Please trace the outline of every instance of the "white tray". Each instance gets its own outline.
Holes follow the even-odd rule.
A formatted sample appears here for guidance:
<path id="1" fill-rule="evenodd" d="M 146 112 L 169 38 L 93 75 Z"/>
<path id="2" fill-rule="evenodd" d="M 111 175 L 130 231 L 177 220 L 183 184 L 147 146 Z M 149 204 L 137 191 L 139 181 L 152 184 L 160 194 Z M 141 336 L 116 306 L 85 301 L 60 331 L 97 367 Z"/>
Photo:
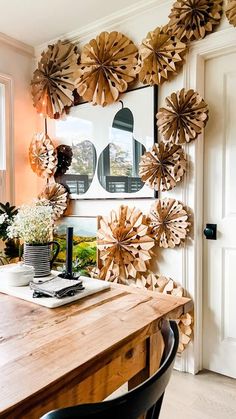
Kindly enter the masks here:
<path id="1" fill-rule="evenodd" d="M 40 305 L 50 308 L 55 308 L 72 302 L 83 298 L 96 293 L 110 288 L 110 283 L 105 281 L 91 278 L 82 276 L 80 278 L 83 282 L 85 289 L 72 296 L 65 297 L 61 299 L 49 297 L 32 298 L 33 290 L 28 286 L 15 287 L 4 285 L 3 281 L 0 282 L 0 292 L 6 294 Z M 37 283 L 39 279 L 41 278 L 37 278 Z M 47 281 L 48 279 L 51 277 L 47 277 Z"/>

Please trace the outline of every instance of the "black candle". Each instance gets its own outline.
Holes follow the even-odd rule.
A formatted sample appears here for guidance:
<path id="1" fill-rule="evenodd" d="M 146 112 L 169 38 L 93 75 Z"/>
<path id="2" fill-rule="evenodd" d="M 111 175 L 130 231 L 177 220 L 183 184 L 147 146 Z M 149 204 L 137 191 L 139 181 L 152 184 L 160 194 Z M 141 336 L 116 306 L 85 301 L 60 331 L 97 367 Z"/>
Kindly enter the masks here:
<path id="1" fill-rule="evenodd" d="M 73 227 L 69 227 L 67 228 L 66 245 L 66 271 L 69 276 L 73 277 L 72 261 L 73 253 Z"/>

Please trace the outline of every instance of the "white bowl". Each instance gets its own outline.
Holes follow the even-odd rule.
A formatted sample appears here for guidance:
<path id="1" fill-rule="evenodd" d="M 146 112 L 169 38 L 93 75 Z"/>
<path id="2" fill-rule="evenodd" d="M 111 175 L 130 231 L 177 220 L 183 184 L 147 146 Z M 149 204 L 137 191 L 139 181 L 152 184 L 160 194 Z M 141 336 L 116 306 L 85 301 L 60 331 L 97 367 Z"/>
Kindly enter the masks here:
<path id="1" fill-rule="evenodd" d="M 33 280 L 34 276 L 34 268 L 31 266 L 27 266 L 20 262 L 20 263 L 16 264 L 12 264 L 6 265 L 0 267 L 0 279 L 1 283 L 7 286 L 25 286 L 29 284 L 29 282 Z"/>

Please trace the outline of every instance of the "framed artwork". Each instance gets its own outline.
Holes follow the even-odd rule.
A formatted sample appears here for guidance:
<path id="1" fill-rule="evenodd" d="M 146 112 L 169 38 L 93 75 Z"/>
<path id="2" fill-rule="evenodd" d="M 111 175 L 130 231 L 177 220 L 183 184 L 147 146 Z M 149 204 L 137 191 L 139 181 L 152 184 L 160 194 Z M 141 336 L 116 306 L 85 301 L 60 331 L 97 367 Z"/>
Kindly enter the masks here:
<path id="1" fill-rule="evenodd" d="M 54 234 L 54 238 L 60 245 L 60 251 L 53 265 L 53 269 L 60 270 L 64 268 L 66 260 L 66 235 L 67 227 L 73 227 L 73 270 L 80 273 L 82 275 L 89 275 L 89 271 L 95 266 L 97 265 L 97 244 L 96 240 L 98 223 L 98 218 L 90 216 L 86 217 L 80 216 L 64 216 L 56 222 L 56 226 Z"/>
<path id="2" fill-rule="evenodd" d="M 68 145 L 72 147 L 73 155 L 72 163 L 68 171 L 57 181 L 65 185 L 69 188 L 71 199 L 96 199 L 155 198 L 155 192 L 143 183 L 139 176 L 139 164 L 141 156 L 146 150 L 151 148 L 153 144 L 157 139 L 157 133 L 155 116 L 157 111 L 157 87 L 144 86 L 125 93 L 120 101 L 106 107 L 93 106 L 89 103 L 82 103 L 71 108 L 69 115 L 63 120 L 55 120 L 55 136 L 59 143 Z"/>

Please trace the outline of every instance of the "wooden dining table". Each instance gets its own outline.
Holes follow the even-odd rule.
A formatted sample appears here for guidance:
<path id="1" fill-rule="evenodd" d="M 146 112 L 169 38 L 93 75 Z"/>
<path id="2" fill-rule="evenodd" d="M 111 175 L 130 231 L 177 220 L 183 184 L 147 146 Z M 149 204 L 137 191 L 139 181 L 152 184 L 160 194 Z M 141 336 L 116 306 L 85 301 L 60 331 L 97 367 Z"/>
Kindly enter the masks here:
<path id="1" fill-rule="evenodd" d="M 188 298 L 176 297 L 112 283 L 109 289 L 64 306 L 53 309 L 46 308 L 5 294 L 0 294 L 0 418 L 15 419 L 37 419 L 46 412 L 60 407 L 102 400 L 127 381 L 130 389 L 148 377 L 159 367 L 163 346 L 162 336 L 160 330 L 164 318 L 175 319 L 192 309 L 192 301 Z"/>

